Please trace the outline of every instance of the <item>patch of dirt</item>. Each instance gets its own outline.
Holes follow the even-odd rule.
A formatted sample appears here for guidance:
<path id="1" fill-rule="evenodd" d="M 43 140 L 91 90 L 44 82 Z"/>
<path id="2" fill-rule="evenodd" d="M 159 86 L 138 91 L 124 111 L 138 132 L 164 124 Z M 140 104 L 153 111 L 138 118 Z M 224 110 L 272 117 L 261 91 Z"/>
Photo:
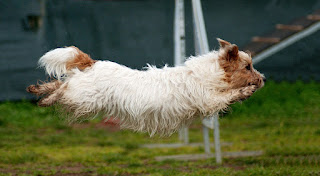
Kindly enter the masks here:
<path id="1" fill-rule="evenodd" d="M 237 171 L 246 169 L 246 167 L 237 165 L 225 164 L 224 164 L 220 166 L 214 165 L 206 165 L 201 167 L 201 168 L 205 168 L 212 169 L 214 170 L 218 168 L 223 167 L 231 168 Z"/>
<path id="2" fill-rule="evenodd" d="M 108 131 L 109 132 L 115 132 L 120 130 L 120 126 L 119 123 L 120 123 L 117 119 L 109 118 L 110 119 L 105 118 L 100 122 L 95 124 L 89 123 L 82 123 L 74 124 L 71 126 L 75 129 L 79 129 L 92 128 L 103 129 Z"/>
<path id="3" fill-rule="evenodd" d="M 33 169 L 37 166 L 28 166 L 28 164 L 24 165 L 19 165 L 9 166 L 6 168 L 0 168 L 0 173 L 8 174 L 12 175 L 31 174 L 35 174 L 39 176 L 41 175 L 45 175 L 64 176 L 81 176 L 94 175 L 94 172 L 90 170 L 93 168 L 87 168 L 84 166 L 80 164 L 74 165 L 52 166 L 45 167 L 40 169 L 38 167 L 36 173 Z"/>
<path id="4" fill-rule="evenodd" d="M 0 173 L 6 174 L 17 175 L 19 174 L 17 172 L 14 168 L 13 170 L 10 166 L 10 168 L 0 168 Z"/>
<path id="5" fill-rule="evenodd" d="M 248 167 L 237 165 L 228 164 L 224 164 L 220 166 L 216 165 L 205 165 L 193 166 L 199 168 L 210 169 L 214 170 L 222 167 L 227 168 L 231 168 L 237 171 L 245 170 Z M 187 166 L 178 166 L 180 167 L 175 167 L 175 169 L 179 170 L 179 171 L 188 173 L 192 172 L 192 168 L 191 168 Z M 157 167 L 162 169 L 164 170 L 167 170 L 172 169 L 172 166 L 169 164 L 164 164 L 166 165 L 159 166 Z M 146 166 L 148 165 L 147 163 Z M 151 167 L 150 164 L 149 166 Z"/>

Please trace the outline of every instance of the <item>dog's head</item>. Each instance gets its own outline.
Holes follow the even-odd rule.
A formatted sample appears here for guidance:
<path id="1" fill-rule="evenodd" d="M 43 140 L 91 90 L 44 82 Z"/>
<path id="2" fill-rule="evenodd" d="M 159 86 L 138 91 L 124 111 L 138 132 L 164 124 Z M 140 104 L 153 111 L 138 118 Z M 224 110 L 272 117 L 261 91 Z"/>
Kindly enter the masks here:
<path id="1" fill-rule="evenodd" d="M 228 85 L 228 87 L 232 89 L 236 89 L 248 87 L 254 87 L 252 93 L 256 90 L 264 86 L 264 82 L 267 81 L 263 75 L 253 68 L 251 55 L 243 51 L 239 51 L 237 45 L 233 44 L 221 39 L 217 39 L 220 45 L 219 54 L 219 66 L 223 69 L 225 73 L 223 79 Z M 251 97 L 251 93 L 250 95 L 245 97 L 246 98 Z"/>

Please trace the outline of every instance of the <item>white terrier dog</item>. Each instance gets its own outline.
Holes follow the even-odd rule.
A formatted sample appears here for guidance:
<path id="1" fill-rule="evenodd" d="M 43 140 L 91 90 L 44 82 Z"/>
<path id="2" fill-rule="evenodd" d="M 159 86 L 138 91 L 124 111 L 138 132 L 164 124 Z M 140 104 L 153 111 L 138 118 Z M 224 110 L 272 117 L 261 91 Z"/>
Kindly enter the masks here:
<path id="1" fill-rule="evenodd" d="M 92 117 L 101 113 L 105 116 L 119 118 L 122 127 L 138 131 L 148 132 L 151 136 L 157 133 L 161 135 L 170 135 L 181 127 L 190 124 L 194 118 L 209 116 L 218 111 L 226 109 L 229 104 L 246 99 L 264 85 L 264 76 L 252 68 L 252 58 L 246 53 L 238 50 L 237 46 L 226 41 L 219 39 L 220 49 L 201 56 L 191 57 L 186 61 L 184 66 L 157 68 L 150 66 L 144 71 L 134 70 L 110 61 L 96 61 L 75 47 L 58 48 L 48 52 L 40 58 L 39 65 L 45 68 L 46 72 L 57 80 L 47 83 L 28 86 L 27 91 L 40 96 L 47 95 L 39 101 L 38 106 L 50 106 L 57 103 L 62 105 L 68 112 L 72 112 L 71 119 L 76 120 L 83 117 Z"/>

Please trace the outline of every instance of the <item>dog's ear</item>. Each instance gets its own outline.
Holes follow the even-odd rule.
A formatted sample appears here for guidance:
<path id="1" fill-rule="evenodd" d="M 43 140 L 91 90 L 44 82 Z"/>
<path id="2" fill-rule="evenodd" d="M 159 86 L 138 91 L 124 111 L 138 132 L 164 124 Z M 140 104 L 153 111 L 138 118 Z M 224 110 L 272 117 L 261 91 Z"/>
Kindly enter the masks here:
<path id="1" fill-rule="evenodd" d="M 230 44 L 232 43 L 226 41 L 219 38 L 217 38 L 218 41 L 220 45 L 220 48 L 225 50 L 227 53 L 226 59 L 229 61 L 236 60 L 238 57 L 238 46 L 234 44 Z"/>
<path id="2" fill-rule="evenodd" d="M 223 40 L 219 38 L 217 38 L 217 39 L 219 43 L 221 48 L 225 48 L 226 46 L 231 45 L 231 43 L 227 41 Z"/>

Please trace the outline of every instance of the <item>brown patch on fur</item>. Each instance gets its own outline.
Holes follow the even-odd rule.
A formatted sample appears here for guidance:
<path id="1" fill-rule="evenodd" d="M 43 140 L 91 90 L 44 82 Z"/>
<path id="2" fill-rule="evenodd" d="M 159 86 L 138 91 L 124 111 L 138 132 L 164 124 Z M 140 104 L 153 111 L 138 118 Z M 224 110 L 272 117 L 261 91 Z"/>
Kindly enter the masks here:
<path id="1" fill-rule="evenodd" d="M 91 58 L 89 55 L 83 52 L 76 47 L 72 46 L 72 47 L 76 49 L 78 53 L 73 60 L 70 61 L 66 63 L 66 67 L 68 71 L 69 70 L 73 68 L 78 68 L 79 70 L 83 70 L 87 68 L 87 67 L 91 67 L 96 61 L 92 59 Z"/>

